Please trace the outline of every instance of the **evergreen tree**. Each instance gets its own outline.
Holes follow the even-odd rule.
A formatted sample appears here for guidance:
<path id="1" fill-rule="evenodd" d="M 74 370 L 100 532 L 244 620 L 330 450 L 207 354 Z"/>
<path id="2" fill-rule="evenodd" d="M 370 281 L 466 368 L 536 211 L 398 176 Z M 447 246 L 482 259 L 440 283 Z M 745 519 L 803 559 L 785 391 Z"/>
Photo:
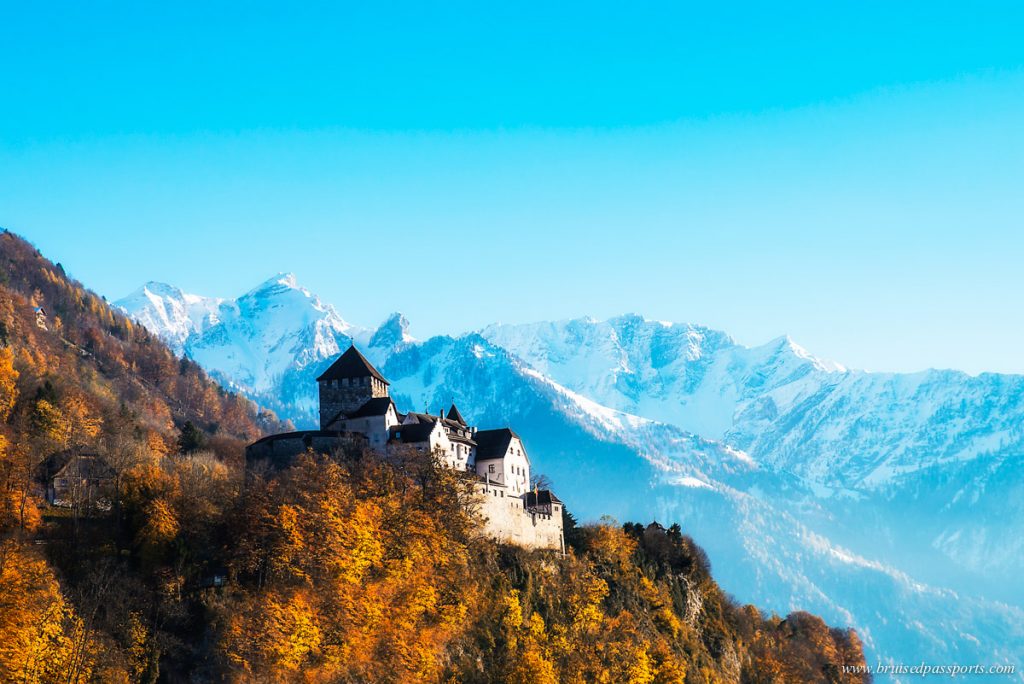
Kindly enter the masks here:
<path id="1" fill-rule="evenodd" d="M 204 447 L 206 443 L 206 437 L 202 430 L 189 420 L 182 425 L 178 439 L 178 445 L 180 452 L 184 454 L 196 452 Z"/>

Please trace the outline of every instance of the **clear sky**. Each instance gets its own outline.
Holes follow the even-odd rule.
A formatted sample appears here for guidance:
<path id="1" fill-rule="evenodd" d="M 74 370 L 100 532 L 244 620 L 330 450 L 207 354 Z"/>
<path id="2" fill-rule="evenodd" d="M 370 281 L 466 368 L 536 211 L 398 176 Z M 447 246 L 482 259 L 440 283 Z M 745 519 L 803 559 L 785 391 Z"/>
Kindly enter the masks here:
<path id="1" fill-rule="evenodd" d="M 374 325 L 395 309 L 405 311 L 417 336 L 468 330 L 496 320 L 514 322 L 627 312 L 718 327 L 750 345 L 787 333 L 817 355 L 873 370 L 914 370 L 931 366 L 1024 373 L 1024 4 L 1017 2 L 598 3 L 331 3 L 295 8 L 296 3 L 29 3 L 0 0 L 0 225 L 27 237 L 87 285 L 113 300 L 154 279 L 208 295 L 236 296 L 279 271 L 290 271 L 353 322 Z"/>

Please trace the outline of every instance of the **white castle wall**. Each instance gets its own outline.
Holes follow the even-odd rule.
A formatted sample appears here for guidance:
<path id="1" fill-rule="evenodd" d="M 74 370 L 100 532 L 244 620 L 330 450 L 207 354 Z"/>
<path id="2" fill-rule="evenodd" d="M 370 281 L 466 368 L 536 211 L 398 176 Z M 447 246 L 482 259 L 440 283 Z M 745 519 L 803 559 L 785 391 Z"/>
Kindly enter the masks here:
<path id="1" fill-rule="evenodd" d="M 564 551 L 561 504 L 553 504 L 551 514 L 533 513 L 525 509 L 523 497 L 509 495 L 505 488 L 482 484 L 477 487 L 480 500 L 479 512 L 486 520 L 485 531 L 500 541 L 528 548 L 552 549 Z"/>

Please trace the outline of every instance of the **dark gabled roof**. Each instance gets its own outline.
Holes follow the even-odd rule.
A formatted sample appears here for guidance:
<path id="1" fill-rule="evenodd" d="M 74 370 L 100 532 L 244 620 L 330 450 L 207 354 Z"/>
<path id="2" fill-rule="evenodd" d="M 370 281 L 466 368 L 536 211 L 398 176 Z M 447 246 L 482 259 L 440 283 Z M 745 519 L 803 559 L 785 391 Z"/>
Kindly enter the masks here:
<path id="1" fill-rule="evenodd" d="M 410 411 L 406 415 L 406 417 L 412 417 L 416 423 L 413 424 L 428 424 L 433 425 L 433 423 L 437 421 L 437 417 L 429 414 Z"/>
<path id="2" fill-rule="evenodd" d="M 508 449 L 510 443 L 513 438 L 520 438 L 510 428 L 501 428 L 490 430 L 479 430 L 472 436 L 477 444 L 476 457 L 477 461 L 503 458 Z"/>
<path id="3" fill-rule="evenodd" d="M 393 426 L 389 429 L 389 441 L 395 441 L 405 443 L 418 443 L 427 442 L 434 428 L 434 423 L 416 423 L 412 424 Z"/>
<path id="4" fill-rule="evenodd" d="M 467 423 L 453 402 L 446 416 L 447 419 L 458 423 L 463 426 L 467 426 Z"/>
<path id="5" fill-rule="evenodd" d="M 357 418 L 381 416 L 385 415 L 390 407 L 394 404 L 390 397 L 379 397 L 371 399 L 366 402 L 352 413 L 347 416 L 347 418 Z"/>
<path id="6" fill-rule="evenodd" d="M 554 503 L 562 503 L 554 493 L 549 490 L 540 490 L 536 492 L 530 490 L 525 496 L 525 504 L 527 508 L 550 505 Z"/>
<path id="7" fill-rule="evenodd" d="M 61 459 L 61 465 L 52 473 L 51 477 L 59 477 L 66 474 L 72 477 L 80 477 L 86 479 L 110 479 L 116 475 L 113 468 L 97 454 L 73 454 Z"/>
<path id="8" fill-rule="evenodd" d="M 365 357 L 353 345 L 338 358 L 321 376 L 317 378 L 317 382 L 345 379 L 372 377 L 386 384 L 390 384 Z"/>

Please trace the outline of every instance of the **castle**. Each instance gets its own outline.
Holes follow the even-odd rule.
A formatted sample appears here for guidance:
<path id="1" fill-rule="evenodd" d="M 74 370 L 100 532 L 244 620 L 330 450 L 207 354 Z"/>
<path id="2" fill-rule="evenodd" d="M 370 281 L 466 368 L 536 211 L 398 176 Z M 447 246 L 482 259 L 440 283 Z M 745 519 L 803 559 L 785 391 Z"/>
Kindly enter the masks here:
<path id="1" fill-rule="evenodd" d="M 437 453 L 448 467 L 473 473 L 486 532 L 499 540 L 529 548 L 564 549 L 562 514 L 563 503 L 550 491 L 530 489 L 530 460 L 519 436 L 509 428 L 482 430 L 468 424 L 454 403 L 446 413 L 443 409 L 436 415 L 412 412 L 401 413 L 390 396 L 389 381 L 352 345 L 318 379 L 320 429 L 286 433 L 264 437 L 248 447 L 246 453 L 247 465 L 265 460 L 277 466 L 284 465 L 297 455 L 310 449 L 329 454 L 346 441 L 364 441 L 369 448 L 386 454 L 400 445 L 426 453 Z"/>

